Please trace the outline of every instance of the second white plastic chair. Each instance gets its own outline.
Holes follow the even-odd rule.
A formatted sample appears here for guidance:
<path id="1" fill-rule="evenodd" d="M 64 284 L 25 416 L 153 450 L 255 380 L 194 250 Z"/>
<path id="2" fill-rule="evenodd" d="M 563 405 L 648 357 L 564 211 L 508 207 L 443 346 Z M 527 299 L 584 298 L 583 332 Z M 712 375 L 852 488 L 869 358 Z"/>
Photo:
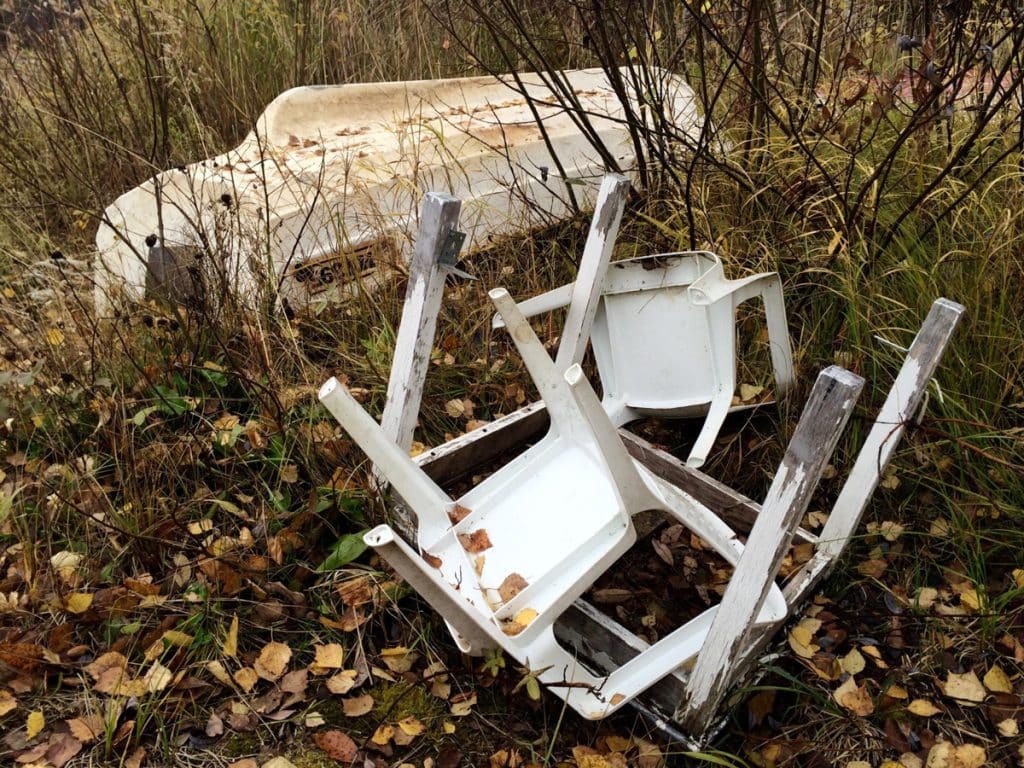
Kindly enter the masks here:
<path id="1" fill-rule="evenodd" d="M 656 255 L 611 263 L 605 274 L 590 336 L 604 392 L 603 405 L 616 427 L 645 416 L 691 417 L 706 414 L 704 424 L 687 460 L 690 466 L 700 466 L 706 458 L 731 406 L 736 387 L 736 309 L 741 303 L 758 296 L 763 300 L 777 397 L 793 384 L 794 370 L 780 280 L 776 273 L 764 273 L 737 280 L 726 279 L 720 257 L 707 251 Z M 521 312 L 530 317 L 569 305 L 575 284 L 568 284 L 520 303 Z M 571 349 L 559 349 L 559 361 L 580 362 L 588 337 L 565 336 L 562 343 Z"/>

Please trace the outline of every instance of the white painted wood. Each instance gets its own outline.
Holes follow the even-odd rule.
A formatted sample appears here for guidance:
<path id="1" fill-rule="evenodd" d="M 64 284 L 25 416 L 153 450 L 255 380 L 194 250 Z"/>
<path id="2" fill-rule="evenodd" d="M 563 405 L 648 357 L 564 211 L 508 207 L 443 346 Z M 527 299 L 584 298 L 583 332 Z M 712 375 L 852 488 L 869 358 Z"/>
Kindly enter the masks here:
<path id="1" fill-rule="evenodd" d="M 590 339 L 591 329 L 601 296 L 601 291 L 625 206 L 629 187 L 629 179 L 619 175 L 609 174 L 603 180 L 586 242 L 584 248 L 577 277 L 574 283 L 568 311 L 555 362 L 556 369 L 560 372 L 566 371 L 574 364 L 581 363 Z"/>
<path id="2" fill-rule="evenodd" d="M 819 543 L 814 556 L 786 586 L 787 601 L 792 605 L 799 603 L 828 572 L 849 542 L 860 521 L 864 511 L 903 436 L 907 423 L 914 418 L 952 335 L 965 310 L 960 304 L 942 298 L 936 300 L 910 348 L 903 365 L 862 448 L 819 537 Z"/>
<path id="3" fill-rule="evenodd" d="M 701 733 L 706 729 L 729 685 L 733 682 L 732 669 L 775 579 L 799 521 L 805 512 L 813 492 L 842 432 L 864 383 L 863 378 L 832 365 L 820 374 L 752 530 L 746 548 L 728 585 L 719 610 L 699 654 L 688 685 L 688 697 L 678 718 L 691 733 Z"/>
<path id="4" fill-rule="evenodd" d="M 449 232 L 457 228 L 462 202 L 448 195 L 430 192 L 425 195 L 421 215 L 421 223 L 409 269 L 408 284 L 391 367 L 386 402 L 381 421 L 382 430 L 400 447 L 408 451 L 412 445 L 414 430 L 419 411 L 448 269 L 439 262 Z"/>

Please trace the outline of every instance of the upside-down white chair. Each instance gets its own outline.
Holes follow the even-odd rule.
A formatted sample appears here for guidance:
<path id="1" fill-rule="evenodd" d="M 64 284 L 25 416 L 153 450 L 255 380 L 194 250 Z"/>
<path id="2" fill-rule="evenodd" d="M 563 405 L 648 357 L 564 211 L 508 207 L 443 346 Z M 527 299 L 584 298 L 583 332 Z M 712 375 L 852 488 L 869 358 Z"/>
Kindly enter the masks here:
<path id="1" fill-rule="evenodd" d="M 539 679 L 587 718 L 603 717 L 697 654 L 712 623 L 716 608 L 710 608 L 607 676 L 593 674 L 555 640 L 553 623 L 636 539 L 631 517 L 644 510 L 662 510 L 685 524 L 734 566 L 744 550 L 733 531 L 708 509 L 631 458 L 577 363 L 561 374 L 506 290 L 498 288 L 490 294 L 541 394 L 552 421 L 546 437 L 457 500 L 450 498 L 396 445 L 335 378 L 326 382 L 319 397 L 418 517 L 418 554 L 386 524 L 373 529 L 364 538 L 423 596 L 444 615 L 462 648 L 471 652 L 499 646 L 536 672 Z M 762 622 L 779 621 L 787 609 L 780 590 L 774 585 L 757 618 Z"/>
<path id="2" fill-rule="evenodd" d="M 763 273 L 736 280 L 726 279 L 720 258 L 711 252 L 699 251 L 649 256 L 611 263 L 606 269 L 590 336 L 603 389 L 603 406 L 616 427 L 646 416 L 691 417 L 706 414 L 704 424 L 686 463 L 698 467 L 704 462 L 729 411 L 736 388 L 736 313 L 738 305 L 758 296 L 763 300 L 777 397 L 785 393 L 795 378 L 780 280 L 777 273 Z M 519 308 L 527 318 L 569 305 L 574 284 L 568 284 L 520 303 Z M 588 339 L 585 335 L 564 335 L 557 360 L 565 366 L 581 359 Z M 503 323 L 496 317 L 495 328 Z"/>

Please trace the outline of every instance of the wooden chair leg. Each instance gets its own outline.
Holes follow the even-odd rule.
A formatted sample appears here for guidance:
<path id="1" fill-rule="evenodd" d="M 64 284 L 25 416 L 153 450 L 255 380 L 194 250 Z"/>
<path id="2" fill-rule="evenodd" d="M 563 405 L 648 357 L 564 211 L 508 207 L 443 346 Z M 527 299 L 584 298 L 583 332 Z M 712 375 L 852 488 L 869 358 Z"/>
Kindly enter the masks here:
<path id="1" fill-rule="evenodd" d="M 555 363 L 557 371 L 564 372 L 573 364 L 581 362 L 590 338 L 592 324 L 601 296 L 604 281 L 625 204 L 630 182 L 624 176 L 612 174 L 605 176 L 600 189 L 591 226 L 580 263 Z"/>
<path id="2" fill-rule="evenodd" d="M 749 630 L 759 613 L 777 574 L 799 522 L 805 512 L 822 473 L 832 454 L 864 383 L 863 378 L 833 365 L 820 374 L 771 486 L 699 655 L 687 687 L 688 697 L 677 717 L 691 733 L 703 733 L 732 681 L 733 664 L 742 653 Z"/>

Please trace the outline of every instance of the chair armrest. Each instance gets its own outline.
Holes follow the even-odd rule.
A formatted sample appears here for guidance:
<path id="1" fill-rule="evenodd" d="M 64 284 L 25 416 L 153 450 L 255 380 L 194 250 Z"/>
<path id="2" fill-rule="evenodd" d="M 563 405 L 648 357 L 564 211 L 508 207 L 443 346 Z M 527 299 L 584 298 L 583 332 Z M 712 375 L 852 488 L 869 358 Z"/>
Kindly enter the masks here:
<path id="1" fill-rule="evenodd" d="M 518 304 L 519 311 L 527 318 L 531 317 L 568 306 L 571 301 L 574 283 L 569 283 L 519 303 Z M 492 328 L 496 329 L 504 327 L 504 323 L 499 315 L 495 314 L 492 319 Z"/>

